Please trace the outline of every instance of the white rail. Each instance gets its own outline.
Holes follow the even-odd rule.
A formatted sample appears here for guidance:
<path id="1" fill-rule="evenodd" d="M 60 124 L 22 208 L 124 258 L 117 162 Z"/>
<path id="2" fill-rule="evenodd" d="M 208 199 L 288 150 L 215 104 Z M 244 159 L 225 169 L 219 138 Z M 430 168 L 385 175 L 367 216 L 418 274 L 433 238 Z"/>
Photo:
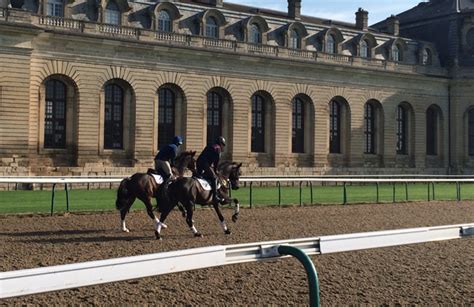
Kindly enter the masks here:
<path id="1" fill-rule="evenodd" d="M 133 279 L 225 265 L 242 263 L 267 259 L 281 256 L 278 252 L 278 245 L 289 245 L 299 248 L 309 255 L 313 255 L 365 249 L 445 240 L 456 239 L 474 234 L 474 223 L 465 224 L 417 228 L 328 236 L 300 239 L 252 243 L 235 245 L 206 247 L 147 255 L 112 259 L 23 270 L 0 273 L 0 298 L 6 298 L 52 291 Z"/>

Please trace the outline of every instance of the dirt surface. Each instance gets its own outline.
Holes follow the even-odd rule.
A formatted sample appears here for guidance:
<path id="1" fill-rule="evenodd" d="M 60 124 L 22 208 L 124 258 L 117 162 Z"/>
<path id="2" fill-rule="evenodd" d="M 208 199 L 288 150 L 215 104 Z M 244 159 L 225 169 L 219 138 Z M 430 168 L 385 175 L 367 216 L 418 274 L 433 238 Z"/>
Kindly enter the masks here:
<path id="1" fill-rule="evenodd" d="M 144 211 L 132 212 L 127 218 L 130 233 L 120 233 L 118 212 L 47 217 L 43 216 L 0 216 L 1 271 L 5 271 L 153 253 L 197 247 L 297 238 L 313 237 L 323 235 L 466 223 L 474 223 L 474 202 L 433 202 L 429 203 L 298 207 L 243 209 L 237 224 L 229 223 L 233 233 L 228 236 L 223 234 L 213 210 L 198 209 L 194 218 L 197 227 L 204 235 L 203 239 L 193 238 L 179 212 L 173 212 L 168 220 L 169 229 L 163 231 L 164 241 L 154 240 L 153 224 L 147 217 Z M 474 305 L 474 237 L 464 239 L 316 256 L 312 257 L 319 274 L 322 305 L 347 304 L 461 304 Z M 158 305 L 184 304 L 189 305 L 291 305 L 308 303 L 308 289 L 306 276 L 301 264 L 292 258 L 255 263 L 240 264 L 142 279 L 3 300 L 0 305 L 26 304 L 55 305 L 73 304 Z M 229 221 L 232 211 L 225 210 L 224 214 Z"/>

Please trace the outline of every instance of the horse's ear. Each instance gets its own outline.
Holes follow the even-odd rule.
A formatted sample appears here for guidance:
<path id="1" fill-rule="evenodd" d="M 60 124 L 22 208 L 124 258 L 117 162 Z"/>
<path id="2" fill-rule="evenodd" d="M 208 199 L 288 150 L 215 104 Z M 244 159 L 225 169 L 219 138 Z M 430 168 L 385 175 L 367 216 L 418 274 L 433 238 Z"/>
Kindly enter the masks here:
<path id="1" fill-rule="evenodd" d="M 237 168 L 238 167 L 239 169 L 242 165 L 242 164 L 243 163 L 238 164 Z"/>
<path id="2" fill-rule="evenodd" d="M 193 156 L 195 156 L 196 152 L 197 151 L 192 151 L 191 154 Z"/>

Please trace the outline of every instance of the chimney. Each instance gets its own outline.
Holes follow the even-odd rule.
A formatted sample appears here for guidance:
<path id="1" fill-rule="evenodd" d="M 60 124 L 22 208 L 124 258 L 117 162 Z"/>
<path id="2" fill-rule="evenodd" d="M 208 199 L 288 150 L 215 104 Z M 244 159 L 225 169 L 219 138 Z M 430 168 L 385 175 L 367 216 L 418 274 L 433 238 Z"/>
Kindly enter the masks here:
<path id="1" fill-rule="evenodd" d="M 361 8 L 360 7 L 356 13 L 355 12 L 356 18 L 356 28 L 360 30 L 367 30 L 368 28 L 368 12 L 364 10 Z"/>
<path id="2" fill-rule="evenodd" d="M 288 0 L 288 17 L 292 19 L 298 20 L 301 19 L 301 4 L 302 0 Z"/>
<path id="3" fill-rule="evenodd" d="M 388 18 L 387 19 L 387 29 L 388 33 L 397 36 L 399 36 L 400 24 L 398 17 L 392 15 Z"/>

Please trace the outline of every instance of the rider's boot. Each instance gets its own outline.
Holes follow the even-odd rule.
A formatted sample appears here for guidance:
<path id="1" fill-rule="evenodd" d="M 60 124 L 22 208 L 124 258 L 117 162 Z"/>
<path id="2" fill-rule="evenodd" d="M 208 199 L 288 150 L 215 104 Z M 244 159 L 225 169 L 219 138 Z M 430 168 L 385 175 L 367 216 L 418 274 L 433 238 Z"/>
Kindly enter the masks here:
<path id="1" fill-rule="evenodd" d="M 217 189 L 218 183 L 218 179 L 213 180 L 215 181 L 210 181 L 214 184 L 211 184 L 213 196 L 212 200 L 214 204 L 218 204 L 219 203 L 223 200 L 218 193 Z"/>

